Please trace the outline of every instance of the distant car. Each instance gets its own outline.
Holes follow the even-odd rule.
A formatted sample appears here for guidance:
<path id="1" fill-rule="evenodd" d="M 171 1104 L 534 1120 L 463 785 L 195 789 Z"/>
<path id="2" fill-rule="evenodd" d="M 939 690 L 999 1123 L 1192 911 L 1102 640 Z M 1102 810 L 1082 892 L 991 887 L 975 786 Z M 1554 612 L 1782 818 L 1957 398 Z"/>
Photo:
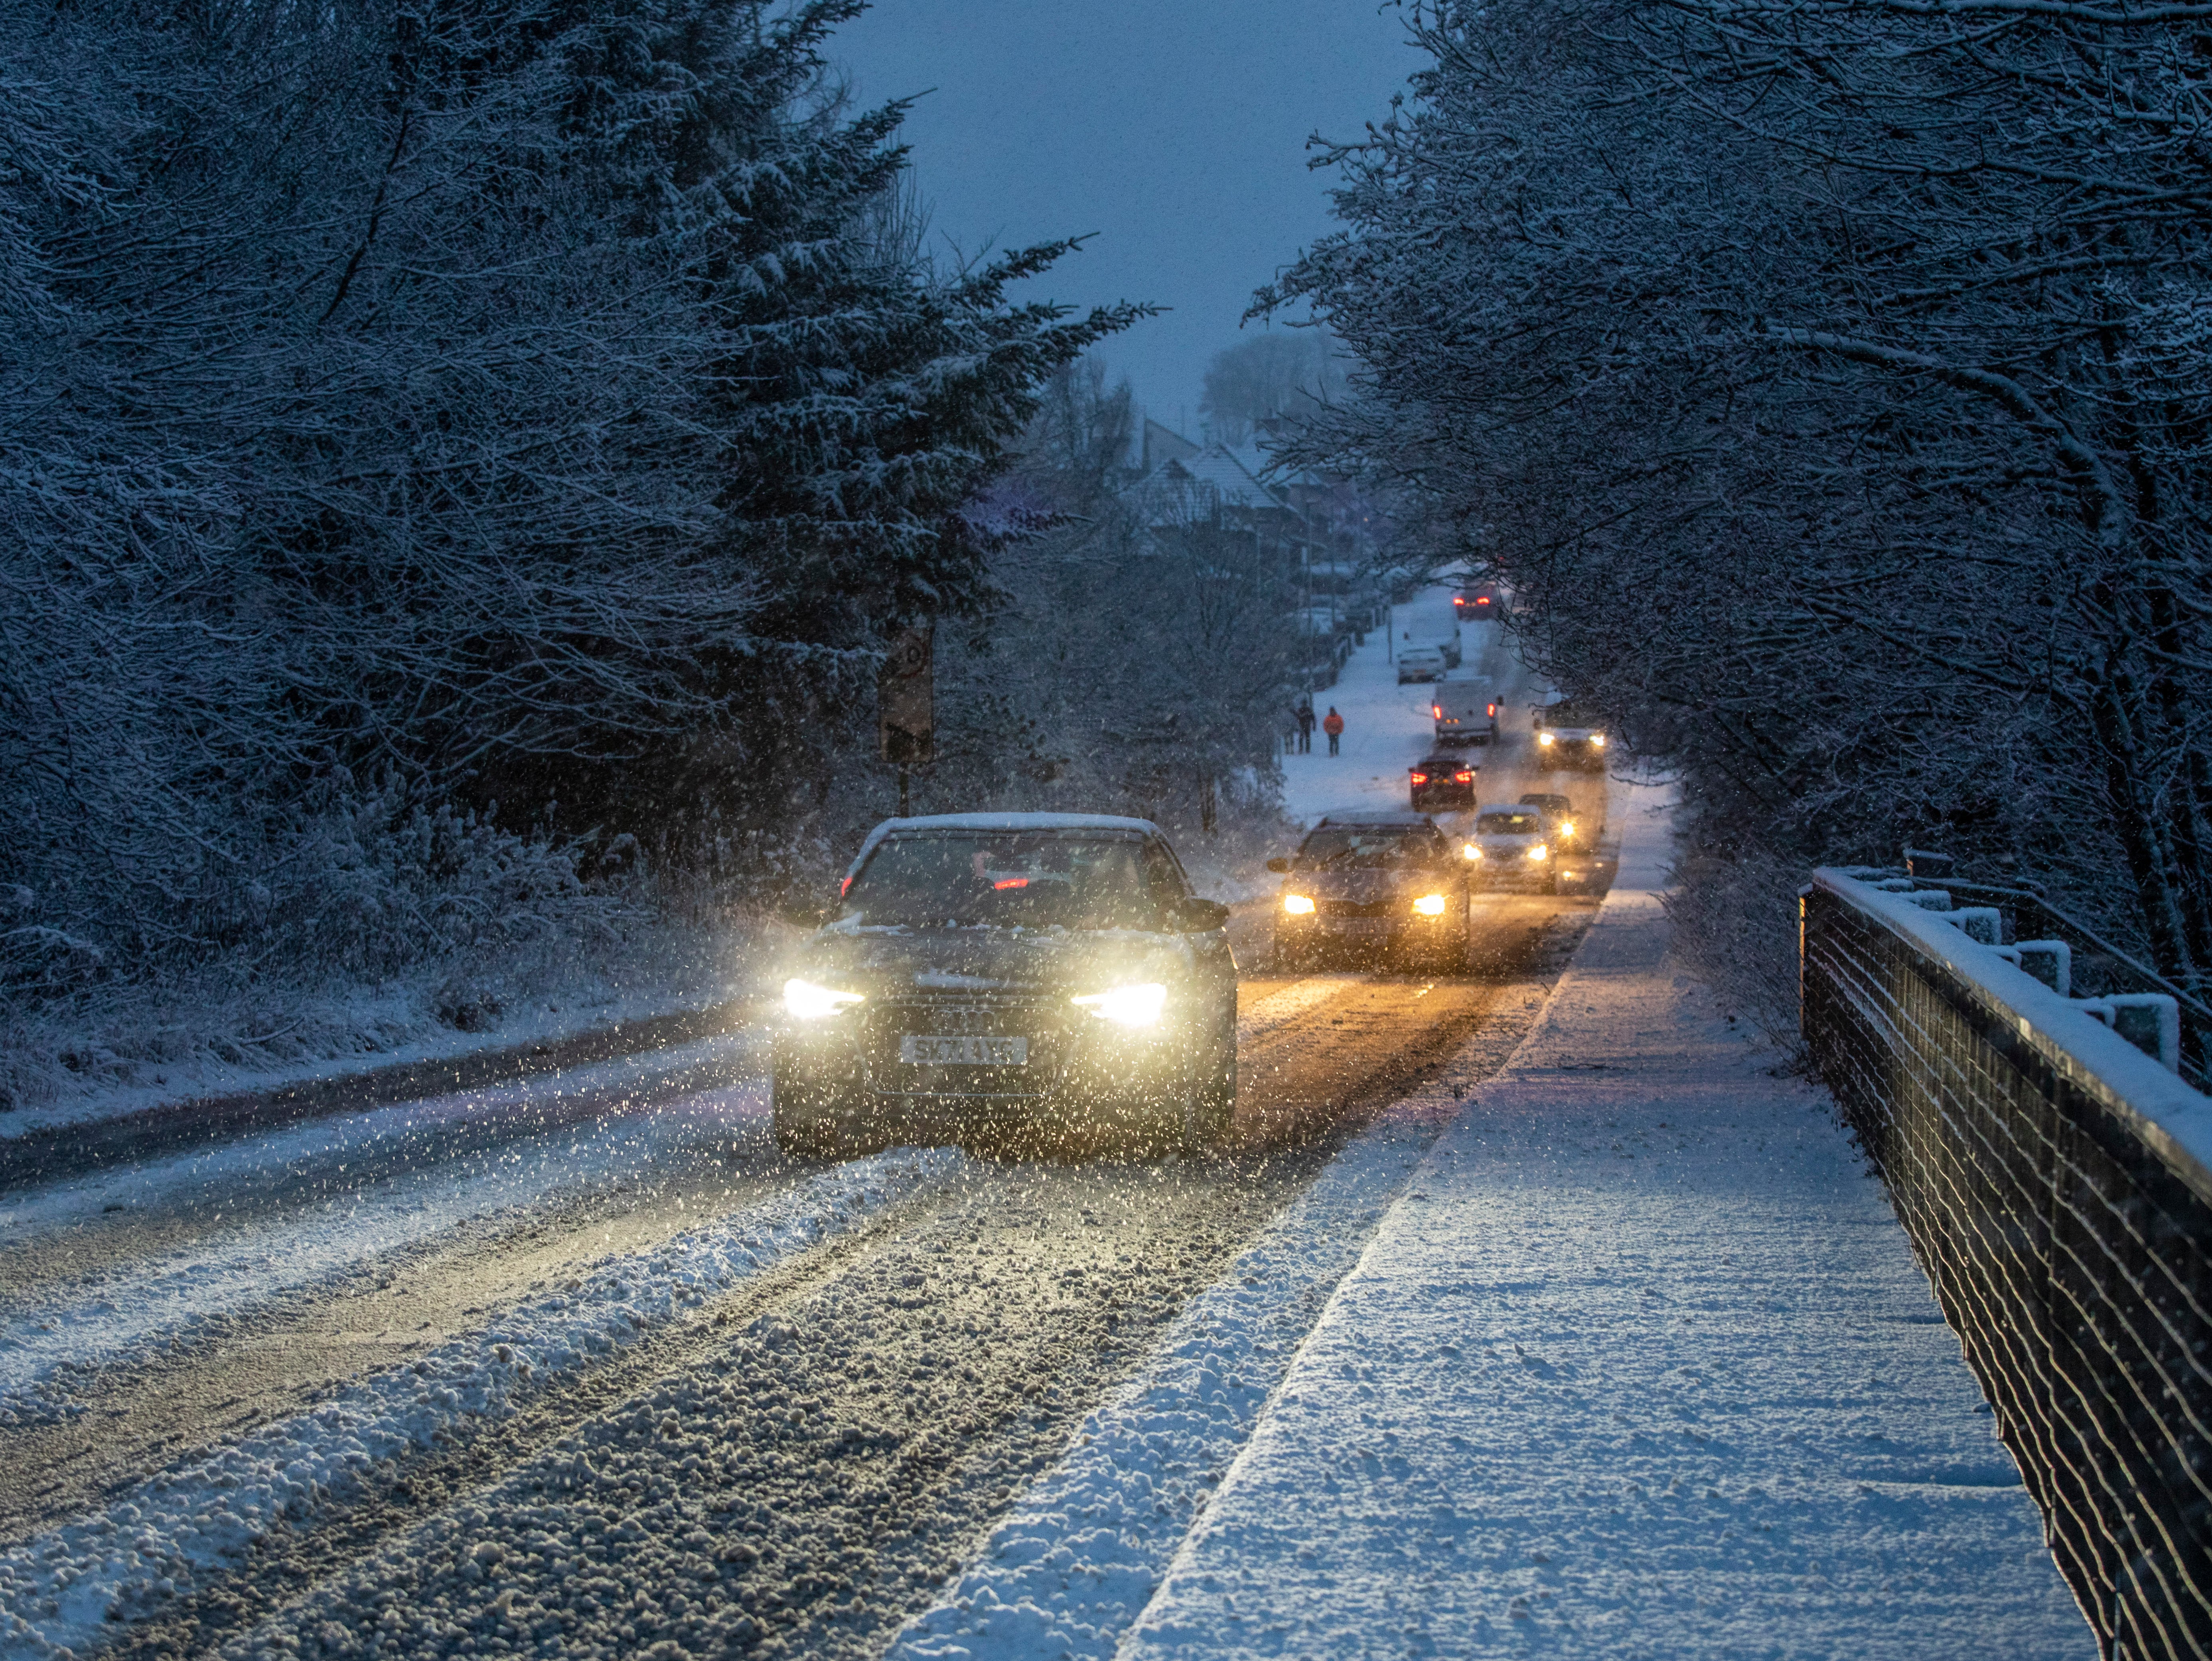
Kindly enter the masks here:
<path id="1" fill-rule="evenodd" d="M 1486 806 L 1478 810 L 1474 829 L 1462 849 L 1477 890 L 1528 889 L 1556 893 L 1556 876 L 1549 824 L 1541 809 L 1518 805 L 1510 807 Z"/>
<path id="2" fill-rule="evenodd" d="M 1420 681 L 1438 681 L 1443 679 L 1448 667 L 1443 650 L 1438 647 L 1425 645 L 1402 645 L 1396 654 L 1397 679 L 1400 684 Z"/>
<path id="3" fill-rule="evenodd" d="M 1480 621 L 1503 617 L 1504 608 L 1497 591 L 1491 587 L 1464 587 L 1454 595 L 1455 614 L 1462 620 Z"/>
<path id="4" fill-rule="evenodd" d="M 1607 739 L 1601 715 L 1589 703 L 1572 698 L 1533 708 L 1537 766 L 1547 770 L 1563 766 L 1601 770 L 1605 767 Z"/>
<path id="5" fill-rule="evenodd" d="M 1068 1132 L 1079 1142 L 1153 1141 L 1164 1133 L 1194 1147 L 1218 1141 L 1230 1124 L 1237 1083 L 1237 972 L 1224 931 L 1226 907 L 1196 897 L 1160 829 L 1138 818 L 1058 814 L 975 814 L 886 820 L 870 834 L 844 881 L 832 917 L 800 947 L 784 984 L 782 1017 L 771 1035 L 771 1107 L 775 1141 L 788 1153 L 841 1156 L 905 1141 L 938 1142 Z"/>
<path id="6" fill-rule="evenodd" d="M 1543 812 L 1558 849 L 1563 852 L 1586 852 L 1595 849 L 1604 826 L 1602 801 L 1586 814 L 1578 813 L 1569 796 L 1556 794 L 1530 793 L 1519 797 L 1520 805 L 1536 807 Z"/>
<path id="7" fill-rule="evenodd" d="M 1478 770 L 1462 757 L 1439 751 L 1409 769 L 1410 806 L 1413 811 L 1422 813 L 1472 809 L 1475 805 Z"/>
<path id="8" fill-rule="evenodd" d="M 1438 682 L 1431 699 L 1434 740 L 1438 745 L 1488 744 L 1497 736 L 1497 697 L 1490 680 L 1483 676 L 1465 679 L 1450 679 Z"/>
<path id="9" fill-rule="evenodd" d="M 1285 874 L 1276 911 L 1277 960 L 1286 966 L 1305 965 L 1334 955 L 1391 961 L 1407 966 L 1455 970 L 1464 966 L 1468 945 L 1468 863 L 1428 817 L 1410 812 L 1371 811 L 1330 814 L 1311 828 L 1293 856 L 1268 860 L 1268 869 Z"/>

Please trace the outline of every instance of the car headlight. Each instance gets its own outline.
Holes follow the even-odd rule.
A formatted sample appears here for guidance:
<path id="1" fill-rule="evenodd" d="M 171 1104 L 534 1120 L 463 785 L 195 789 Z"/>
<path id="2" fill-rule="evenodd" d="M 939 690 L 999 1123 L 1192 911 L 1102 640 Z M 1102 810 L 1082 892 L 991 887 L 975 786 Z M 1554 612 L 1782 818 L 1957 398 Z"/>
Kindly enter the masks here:
<path id="1" fill-rule="evenodd" d="M 1593 733 L 1589 738 L 1589 742 L 1593 748 L 1604 748 L 1606 742 L 1605 735 L 1601 733 Z"/>
<path id="2" fill-rule="evenodd" d="M 1563 837 L 1571 837 L 1575 833 L 1575 827 L 1572 821 L 1563 821 L 1559 828 Z"/>
<path id="3" fill-rule="evenodd" d="M 1479 861 L 1484 857 L 1480 847 L 1470 843 L 1463 844 L 1462 851 L 1464 858 L 1471 861 Z"/>
<path id="4" fill-rule="evenodd" d="M 1294 893 L 1288 893 L 1282 897 L 1285 913 L 1293 916 L 1312 915 L 1316 910 L 1315 901 L 1308 897 Z"/>
<path id="5" fill-rule="evenodd" d="M 1095 1017 L 1127 1026 L 1149 1026 L 1158 1023 L 1166 1001 L 1167 989 L 1161 983 L 1142 983 L 1115 988 L 1098 994 L 1073 996 L 1072 1001 Z"/>
<path id="6" fill-rule="evenodd" d="M 802 1020 L 818 1019 L 835 1014 L 845 1007 L 865 1001 L 863 995 L 828 989 L 801 979 L 787 979 L 783 989 L 785 1008 L 791 1016 Z"/>
<path id="7" fill-rule="evenodd" d="M 1441 916 L 1445 910 L 1446 898 L 1442 893 L 1432 893 L 1419 897 L 1413 902 L 1413 909 L 1418 914 L 1428 916 Z"/>
<path id="8" fill-rule="evenodd" d="M 1538 843 L 1528 849 L 1527 858 L 1532 861 L 1540 861 L 1547 857 L 1548 850 L 1545 844 Z"/>
<path id="9" fill-rule="evenodd" d="M 1555 735 L 1548 732 L 1539 733 L 1537 741 L 1540 746 L 1551 746 L 1556 743 Z"/>

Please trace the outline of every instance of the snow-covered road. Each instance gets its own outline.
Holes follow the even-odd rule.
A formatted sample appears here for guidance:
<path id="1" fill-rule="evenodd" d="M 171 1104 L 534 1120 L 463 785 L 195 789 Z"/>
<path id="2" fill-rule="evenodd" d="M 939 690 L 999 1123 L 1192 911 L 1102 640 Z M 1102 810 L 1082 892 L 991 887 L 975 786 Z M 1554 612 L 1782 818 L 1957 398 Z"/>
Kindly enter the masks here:
<path id="1" fill-rule="evenodd" d="M 1204 1318 L 1229 1267 L 1257 1248 L 1371 1113 L 1430 1078 L 1465 1086 L 1518 1041 L 1592 904 L 1520 897 L 1490 919 L 1486 972 L 1446 982 L 1350 972 L 1245 983 L 1237 1146 L 1216 1158 L 1073 1165 L 994 1164 L 948 1150 L 904 1150 L 850 1166 L 795 1166 L 772 1151 L 752 1042 L 743 1036 L 528 1085 L 339 1116 L 0 1196 L 0 1374 L 11 1481 L 0 1504 L 0 1657 L 91 1653 L 447 1654 L 464 1642 L 579 1654 L 672 1645 L 670 1654 L 875 1652 L 918 1610 L 1177 1322 Z M 1336 1233 L 1319 1256 L 1291 1251 L 1297 1295 L 1270 1317 L 1268 1353 L 1285 1356 L 1435 1126 L 1394 1129 L 1407 1157 L 1368 1160 L 1369 1198 L 1316 1196 Z"/>

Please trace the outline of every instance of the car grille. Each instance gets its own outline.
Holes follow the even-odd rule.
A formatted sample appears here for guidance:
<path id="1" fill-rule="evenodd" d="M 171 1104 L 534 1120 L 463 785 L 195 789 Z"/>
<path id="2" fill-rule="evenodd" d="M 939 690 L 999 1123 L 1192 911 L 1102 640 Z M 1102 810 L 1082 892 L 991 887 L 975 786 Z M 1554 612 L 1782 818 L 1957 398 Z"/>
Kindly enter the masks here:
<path id="1" fill-rule="evenodd" d="M 1343 899 L 1322 898 L 1316 902 L 1318 913 L 1325 916 L 1368 918 L 1396 916 L 1404 909 L 1403 903 L 1395 898 L 1370 902 L 1358 902 Z"/>

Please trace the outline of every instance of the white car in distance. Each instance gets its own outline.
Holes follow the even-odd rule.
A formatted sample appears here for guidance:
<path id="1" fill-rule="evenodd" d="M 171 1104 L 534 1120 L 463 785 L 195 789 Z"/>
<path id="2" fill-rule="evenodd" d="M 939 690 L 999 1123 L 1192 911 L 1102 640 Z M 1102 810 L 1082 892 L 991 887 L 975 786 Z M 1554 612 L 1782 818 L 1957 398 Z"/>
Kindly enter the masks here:
<path id="1" fill-rule="evenodd" d="M 1443 649 L 1431 646 L 1407 646 L 1400 648 L 1396 655 L 1397 681 L 1401 684 L 1416 682 L 1442 681 L 1448 667 Z"/>

